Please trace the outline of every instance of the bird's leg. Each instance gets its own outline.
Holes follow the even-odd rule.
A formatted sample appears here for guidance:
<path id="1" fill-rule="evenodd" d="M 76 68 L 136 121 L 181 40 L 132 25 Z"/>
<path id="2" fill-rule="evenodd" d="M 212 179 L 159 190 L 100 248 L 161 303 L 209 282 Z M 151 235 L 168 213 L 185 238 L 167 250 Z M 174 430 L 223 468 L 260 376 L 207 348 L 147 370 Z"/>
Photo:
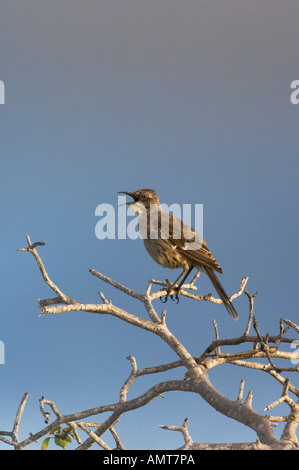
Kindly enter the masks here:
<path id="1" fill-rule="evenodd" d="M 170 285 L 167 290 L 167 293 L 164 300 L 163 301 L 161 297 L 161 301 L 164 303 L 167 302 L 168 299 L 170 295 L 170 293 L 174 288 L 176 285 L 181 279 L 187 273 L 188 269 L 184 269 L 177 279 L 176 278 L 175 282 Z M 172 301 L 173 299 L 171 295 Z"/>
<path id="2" fill-rule="evenodd" d="M 187 271 L 185 275 L 178 286 L 177 285 L 176 292 L 177 290 L 176 295 L 177 302 L 179 301 L 179 297 L 178 296 L 180 292 L 182 286 L 185 282 L 187 278 L 193 269 L 193 266 L 190 266 Z"/>
<path id="3" fill-rule="evenodd" d="M 178 297 L 180 290 L 186 279 L 189 275 L 191 272 L 193 268 L 193 266 L 192 266 L 183 270 L 183 271 L 172 285 L 168 288 L 167 293 L 164 300 L 161 302 L 166 303 L 170 295 L 170 292 L 175 289 L 176 290 L 176 294 L 175 297 L 177 301 L 178 304 L 179 300 L 179 297 Z M 176 287 L 175 288 L 176 284 L 181 280 L 180 284 Z M 173 301 L 173 297 L 171 295 L 171 297 Z"/>
<path id="4" fill-rule="evenodd" d="M 201 269 L 198 269 L 195 275 L 191 281 L 190 284 L 192 287 L 193 285 L 196 281 L 200 275 L 202 271 Z"/>

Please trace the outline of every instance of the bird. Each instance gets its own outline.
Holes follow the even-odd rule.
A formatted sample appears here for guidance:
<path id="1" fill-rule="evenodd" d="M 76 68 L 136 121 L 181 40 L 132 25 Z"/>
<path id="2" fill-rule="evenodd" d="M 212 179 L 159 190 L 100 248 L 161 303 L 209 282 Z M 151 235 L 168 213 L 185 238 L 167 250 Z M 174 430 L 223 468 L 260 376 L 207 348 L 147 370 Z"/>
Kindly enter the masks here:
<path id="1" fill-rule="evenodd" d="M 173 215 L 163 211 L 157 193 L 152 189 L 144 188 L 146 189 L 139 189 L 133 192 L 121 191 L 118 193 L 127 195 L 133 199 L 125 204 L 133 209 L 138 218 L 138 227 L 146 249 L 150 256 L 159 264 L 166 268 L 175 269 L 181 268 L 183 271 L 167 290 L 165 301 L 170 297 L 172 298 L 171 292 L 175 291 L 177 302 L 179 299 L 179 294 L 183 285 L 193 269 L 197 269 L 198 275 L 203 272 L 208 276 L 228 312 L 233 319 L 238 319 L 238 315 L 234 307 L 222 285 L 215 273 L 223 274 L 223 272 L 215 258 L 208 248 L 206 242 L 195 230 Z"/>

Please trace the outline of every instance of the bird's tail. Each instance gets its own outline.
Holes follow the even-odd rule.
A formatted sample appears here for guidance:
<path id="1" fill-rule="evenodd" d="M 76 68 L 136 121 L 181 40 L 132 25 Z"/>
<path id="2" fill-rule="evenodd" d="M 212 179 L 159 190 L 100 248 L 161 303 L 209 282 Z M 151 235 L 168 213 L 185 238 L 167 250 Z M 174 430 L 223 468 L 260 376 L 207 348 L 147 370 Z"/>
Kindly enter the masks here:
<path id="1" fill-rule="evenodd" d="M 238 319 L 238 315 L 233 305 L 229 299 L 223 287 L 217 277 L 215 273 L 212 268 L 206 267 L 204 269 L 212 283 L 218 294 L 224 305 L 229 313 L 235 320 Z"/>

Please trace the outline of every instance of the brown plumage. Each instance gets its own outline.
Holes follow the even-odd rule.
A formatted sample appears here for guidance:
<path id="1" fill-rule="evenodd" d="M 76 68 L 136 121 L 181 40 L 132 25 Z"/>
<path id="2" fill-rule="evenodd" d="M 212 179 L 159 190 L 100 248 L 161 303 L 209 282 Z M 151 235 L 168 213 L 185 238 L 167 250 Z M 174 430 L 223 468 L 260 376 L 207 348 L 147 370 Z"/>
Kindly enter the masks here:
<path id="1" fill-rule="evenodd" d="M 165 213 L 162 209 L 157 195 L 153 189 L 141 189 L 134 192 L 121 192 L 130 196 L 134 199 L 126 204 L 131 206 L 139 218 L 139 230 L 143 238 L 146 249 L 152 258 L 158 263 L 163 266 L 171 269 L 182 268 L 183 271 L 173 284 L 169 287 L 165 301 L 167 300 L 172 290 L 176 290 L 176 299 L 186 279 L 194 268 L 201 272 L 207 274 L 228 312 L 234 319 L 238 318 L 237 312 L 216 275 L 215 272 L 222 274 L 222 270 L 214 257 L 208 248 L 206 242 L 199 235 L 196 231 L 171 214 Z"/>

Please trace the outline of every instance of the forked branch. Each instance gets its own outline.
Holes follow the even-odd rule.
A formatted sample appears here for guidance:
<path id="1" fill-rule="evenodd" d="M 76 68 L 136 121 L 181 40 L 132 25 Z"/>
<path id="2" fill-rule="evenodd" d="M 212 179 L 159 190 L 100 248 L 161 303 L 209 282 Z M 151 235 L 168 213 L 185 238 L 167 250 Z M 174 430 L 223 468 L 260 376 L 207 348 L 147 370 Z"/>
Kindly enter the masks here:
<path id="1" fill-rule="evenodd" d="M 148 313 L 148 319 L 142 318 L 114 305 L 111 301 L 107 300 L 103 292 L 99 292 L 102 303 L 96 304 L 87 304 L 71 298 L 63 292 L 50 278 L 36 249 L 39 246 L 43 246 L 44 242 L 31 243 L 30 237 L 27 236 L 28 247 L 18 250 L 30 252 L 34 257 L 45 281 L 55 294 L 52 299 L 39 300 L 39 305 L 42 309 L 42 315 L 78 311 L 112 315 L 130 324 L 134 325 L 158 336 L 177 354 L 178 360 L 171 363 L 156 365 L 148 368 L 138 369 L 136 359 L 132 356 L 128 356 L 131 366 L 131 372 L 121 387 L 118 402 L 67 415 L 62 414 L 53 402 L 42 397 L 40 401 L 40 408 L 45 420 L 46 427 L 19 443 L 18 430 L 21 416 L 28 396 L 23 397 L 12 432 L 0 432 L 0 440 L 20 449 L 46 435 L 63 422 L 67 425 L 65 433 L 72 432 L 78 443 L 77 449 L 82 450 L 96 444 L 105 449 L 110 448 L 103 437 L 108 430 L 113 434 L 118 449 L 124 447 L 114 427 L 124 413 L 142 407 L 171 390 L 188 391 L 199 395 L 219 412 L 253 429 L 258 436 L 258 443 L 254 443 L 256 448 L 297 448 L 296 430 L 298 422 L 298 405 L 288 394 L 292 393 L 299 398 L 299 389 L 281 376 L 282 368 L 275 367 L 274 358 L 286 359 L 295 358 L 294 353 L 280 350 L 282 343 L 290 343 L 294 339 L 285 337 L 286 331 L 291 328 L 298 333 L 299 327 L 290 320 L 281 319 L 278 335 L 262 334 L 259 330 L 256 319 L 253 315 L 254 301 L 257 294 L 251 295 L 245 290 L 248 278 L 242 278 L 238 291 L 230 297 L 231 301 L 245 292 L 249 300 L 249 314 L 247 324 L 243 334 L 239 337 L 222 339 L 216 322 L 214 322 L 215 340 L 194 358 L 169 330 L 166 324 L 166 310 L 159 316 L 154 307 L 153 301 L 164 296 L 170 284 L 151 279 L 145 293 L 138 293 L 94 270 L 90 270 L 92 275 L 140 302 Z M 210 368 L 226 363 L 235 366 L 245 366 L 268 373 L 283 385 L 283 392 L 281 397 L 266 408 L 269 410 L 285 401 L 290 407 L 290 416 L 281 417 L 281 421 L 286 423 L 281 439 L 277 441 L 271 428 L 275 418 L 257 413 L 252 406 L 252 390 L 243 401 L 244 380 L 240 386 L 236 400 L 231 400 L 221 394 L 211 383 L 208 375 Z M 143 394 L 127 401 L 127 392 L 137 378 L 143 375 L 162 373 L 167 370 L 182 368 L 186 371 L 185 377 L 179 372 L 179 379 L 157 383 Z M 189 436 L 186 419 L 182 426 L 163 426 L 163 429 L 173 430 L 181 432 L 184 438 L 186 448 L 207 448 L 208 444 L 196 444 Z M 188 291 L 195 289 L 195 277 L 190 284 L 184 285 L 181 295 L 199 301 L 209 301 L 219 305 L 222 301 L 209 295 L 197 295 Z M 99 415 L 105 412 L 110 413 L 107 419 L 100 423 L 96 421 L 85 421 L 89 417 Z M 222 352 L 222 346 L 235 346 L 244 345 L 245 349 L 237 352 Z M 212 444 L 223 448 L 236 446 L 239 444 Z M 298 366 L 283 368 L 289 372 L 298 372 Z M 151 293 L 152 287 L 157 284 L 163 288 Z M 253 323 L 255 334 L 248 334 Z M 78 433 L 88 434 L 84 441 Z M 244 447 L 250 448 L 251 443 L 245 443 Z M 259 361 L 266 358 L 269 364 Z M 51 423 L 51 413 L 55 418 Z"/>

